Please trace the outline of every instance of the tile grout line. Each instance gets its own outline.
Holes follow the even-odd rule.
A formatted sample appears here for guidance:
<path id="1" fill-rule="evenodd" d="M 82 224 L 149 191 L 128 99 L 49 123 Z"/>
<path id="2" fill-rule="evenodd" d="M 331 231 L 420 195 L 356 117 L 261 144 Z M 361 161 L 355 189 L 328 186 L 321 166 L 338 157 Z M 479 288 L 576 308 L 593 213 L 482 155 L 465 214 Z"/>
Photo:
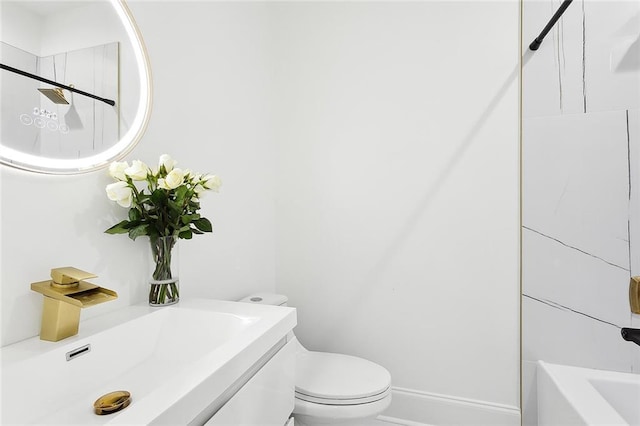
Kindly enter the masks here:
<path id="1" fill-rule="evenodd" d="M 557 46 L 555 50 L 556 50 L 558 65 L 558 86 L 560 89 L 560 113 L 562 113 L 562 64 L 560 60 L 560 50 L 562 46 L 563 41 L 561 39 L 561 34 L 562 36 L 560 25 L 558 25 L 555 32 L 559 35 L 556 39 Z M 562 23 L 562 18 L 560 18 L 560 23 Z"/>
<path id="2" fill-rule="evenodd" d="M 583 101 L 584 113 L 587 113 L 587 106 L 586 83 L 586 25 L 585 4 L 585 0 L 582 0 L 582 75 Z"/>
<path id="3" fill-rule="evenodd" d="M 523 293 L 523 297 L 531 299 L 557 309 L 567 311 L 578 314 L 597 321 L 620 329 L 621 327 L 615 324 L 598 318 L 576 310 L 566 306 L 550 300 L 537 298 Z"/>
<path id="4" fill-rule="evenodd" d="M 615 264 L 597 256 L 592 254 L 573 246 L 569 245 L 558 239 L 550 236 L 538 231 L 523 225 L 523 228 L 559 243 L 566 247 L 570 248 L 599 260 L 617 268 L 630 272 L 630 270 L 619 265 Z"/>
<path id="5" fill-rule="evenodd" d="M 628 180 L 629 191 L 628 196 L 630 201 L 632 192 L 631 187 L 631 153 L 630 140 L 629 117 L 629 111 L 627 108 L 626 113 L 626 134 L 627 138 L 628 158 L 628 172 L 629 182 Z"/>
<path id="6" fill-rule="evenodd" d="M 626 123 L 627 145 L 628 150 L 627 154 L 628 160 L 628 185 L 629 189 L 628 198 L 628 214 L 627 221 L 628 243 L 629 267 L 630 276 L 632 275 L 631 271 L 633 262 L 632 262 L 631 239 L 631 225 L 632 203 L 632 193 L 631 160 L 631 145 L 630 140 L 629 117 L 629 111 L 627 108 L 626 113 Z"/>
<path id="7" fill-rule="evenodd" d="M 554 59 L 557 66 L 558 72 L 559 102 L 559 106 L 561 115 L 563 111 L 563 97 L 562 74 L 561 57 L 560 52 L 561 44 L 560 35 L 561 37 L 560 29 L 560 25 L 562 22 L 562 18 L 560 18 L 560 22 L 558 26 L 556 26 L 552 34 L 553 38 L 554 52 Z M 554 6 L 554 5 L 552 0 L 551 5 L 552 11 Z"/>

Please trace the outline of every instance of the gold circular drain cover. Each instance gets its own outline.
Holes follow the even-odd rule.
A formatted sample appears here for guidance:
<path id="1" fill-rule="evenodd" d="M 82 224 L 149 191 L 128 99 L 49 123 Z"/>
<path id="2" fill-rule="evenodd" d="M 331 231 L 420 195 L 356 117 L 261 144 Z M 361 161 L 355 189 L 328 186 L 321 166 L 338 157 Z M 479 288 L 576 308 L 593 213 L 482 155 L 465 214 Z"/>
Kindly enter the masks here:
<path id="1" fill-rule="evenodd" d="M 114 413 L 127 407 L 131 402 L 131 394 L 127 391 L 115 391 L 104 395 L 97 399 L 94 403 L 94 410 L 97 415 L 104 415 Z"/>

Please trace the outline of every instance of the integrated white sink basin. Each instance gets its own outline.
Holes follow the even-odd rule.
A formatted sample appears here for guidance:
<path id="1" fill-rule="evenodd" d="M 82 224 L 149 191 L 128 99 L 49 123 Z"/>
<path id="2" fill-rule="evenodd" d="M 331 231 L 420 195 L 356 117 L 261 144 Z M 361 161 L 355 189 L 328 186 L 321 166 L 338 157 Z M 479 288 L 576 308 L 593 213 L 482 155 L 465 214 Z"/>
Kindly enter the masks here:
<path id="1" fill-rule="evenodd" d="M 36 337 L 0 349 L 2 360 L 1 380 L 2 384 L 1 424 L 147 424 L 151 423 L 184 424 L 204 422 L 229 398 L 251 371 L 255 370 L 283 345 L 287 334 L 296 324 L 295 309 L 289 308 L 210 300 L 182 300 L 179 304 L 163 308 L 132 306 L 116 312 L 81 322 L 79 335 L 55 343 L 42 341 Z M 102 395 L 117 390 L 130 391 L 132 398 L 131 405 L 118 413 L 102 416 L 93 414 L 93 402 Z M 67 353 L 80 353 L 67 362 Z M 90 344 L 90 350 L 82 349 Z"/>
<path id="2" fill-rule="evenodd" d="M 538 417 L 539 425 L 640 425 L 640 374 L 615 372 L 552 364 L 539 361 L 537 372 L 538 402 Z"/>

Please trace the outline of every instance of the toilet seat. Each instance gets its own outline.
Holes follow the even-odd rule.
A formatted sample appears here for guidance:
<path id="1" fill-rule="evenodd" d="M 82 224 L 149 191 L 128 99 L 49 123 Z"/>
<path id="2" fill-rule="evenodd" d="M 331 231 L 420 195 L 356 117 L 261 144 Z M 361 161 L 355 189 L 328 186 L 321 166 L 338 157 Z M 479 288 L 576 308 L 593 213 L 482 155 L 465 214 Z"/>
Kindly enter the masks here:
<path id="1" fill-rule="evenodd" d="M 311 403 L 329 405 L 359 405 L 372 403 L 378 401 L 387 397 L 390 393 L 390 388 L 384 391 L 385 392 L 365 398 L 343 399 L 324 398 L 316 397 L 309 396 L 296 391 L 295 396 L 296 399 L 304 401 Z"/>
<path id="2" fill-rule="evenodd" d="M 389 372 L 384 368 L 370 361 L 360 358 L 341 354 L 307 351 L 297 354 L 296 371 L 296 384 L 295 395 L 297 399 L 311 403 L 327 405 L 352 405 L 369 404 L 383 399 L 389 395 L 391 378 Z"/>

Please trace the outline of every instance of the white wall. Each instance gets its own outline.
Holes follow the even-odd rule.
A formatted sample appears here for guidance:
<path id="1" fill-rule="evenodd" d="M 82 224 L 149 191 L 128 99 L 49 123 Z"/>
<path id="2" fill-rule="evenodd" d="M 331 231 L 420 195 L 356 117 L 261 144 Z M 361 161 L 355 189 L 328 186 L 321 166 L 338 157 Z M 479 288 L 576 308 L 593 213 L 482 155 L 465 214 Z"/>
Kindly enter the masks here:
<path id="1" fill-rule="evenodd" d="M 14 19 L 3 19 L 1 31 L 2 41 L 11 45 L 22 49 L 33 54 L 39 54 L 41 49 L 42 40 L 43 18 L 40 16 L 22 7 L 19 3 L 8 1 L 3 1 L 0 5 L 0 10 L 4 16 L 12 16 Z M 24 30 L 28 28 L 32 29 L 29 32 Z"/>
<path id="2" fill-rule="evenodd" d="M 198 3 L 141 3 L 129 3 L 145 39 L 151 58 L 154 81 L 154 108 L 148 131 L 140 144 L 127 159 L 141 159 L 153 165 L 164 152 L 174 156 L 182 167 L 220 174 L 224 183 L 220 194 L 211 194 L 203 200 L 203 214 L 214 222 L 214 233 L 181 242 L 181 283 L 183 296 L 235 299 L 256 290 L 269 291 L 274 289 L 274 237 L 273 172 L 274 153 L 264 80 L 268 66 L 268 52 L 261 43 L 265 32 L 265 14 L 263 6 Z M 123 235 L 105 235 L 103 230 L 125 217 L 126 211 L 106 199 L 104 188 L 111 181 L 104 170 L 77 176 L 45 176 L 27 173 L 1 166 L 0 170 L 2 250 L 1 281 L 2 341 L 4 345 L 38 334 L 42 297 L 28 289 L 31 282 L 47 279 L 52 267 L 72 265 L 100 275 L 94 282 L 117 291 L 120 297 L 117 301 L 83 310 L 83 319 L 130 304 L 146 301 L 148 239 L 133 242 Z"/>
<path id="3" fill-rule="evenodd" d="M 142 2 L 129 3 L 143 34 L 151 58 L 154 83 L 154 107 L 150 126 L 142 146 L 152 162 L 155 156 L 165 151 L 174 154 L 182 166 L 198 171 L 218 174 L 224 182 L 220 194 L 209 194 L 202 201 L 204 215 L 212 220 L 214 227 L 213 235 L 198 236 L 182 243 L 181 260 L 181 285 L 185 286 L 183 295 L 235 300 L 257 291 L 271 291 L 275 289 L 275 235 L 273 166 L 275 157 L 271 105 L 271 87 L 268 83 L 272 65 L 269 43 L 269 25 L 267 3 L 159 2 Z M 194 284 L 188 286 L 182 284 L 185 279 Z"/>
<path id="4" fill-rule="evenodd" d="M 527 52 L 523 74 L 523 424 L 537 425 L 536 360 L 618 371 L 640 372 L 640 354 L 635 345 L 622 340 L 619 327 L 640 326 L 640 316 L 630 314 L 628 295 L 629 277 L 640 273 L 640 151 L 640 3 L 625 1 L 581 1 L 573 3 L 536 53 Z M 560 2 L 525 1 L 523 21 L 524 42 L 528 44 L 535 37 Z"/>
<path id="5" fill-rule="evenodd" d="M 387 366 L 393 376 L 394 402 L 387 416 L 428 423 L 519 424 L 519 301 L 518 38 L 519 10 L 517 2 L 295 3 L 133 2 L 129 4 L 144 35 L 151 59 L 155 92 L 153 116 L 143 141 L 128 158 L 153 162 L 164 151 L 174 155 L 184 167 L 220 174 L 224 182 L 221 193 L 203 200 L 204 214 L 213 220 L 215 233 L 182 243 L 180 259 L 182 295 L 235 299 L 254 291 L 277 290 L 288 295 L 299 311 L 298 336 L 311 349 L 333 350 L 363 356 Z M 2 307 L 4 344 L 37 334 L 41 296 L 28 291 L 29 282 L 46 278 L 51 267 L 71 264 L 100 274 L 97 282 L 120 292 L 120 300 L 82 312 L 84 317 L 145 299 L 147 242 L 101 233 L 125 213 L 105 199 L 104 187 L 109 181 L 103 171 L 69 178 L 31 175 L 2 167 Z"/>
<path id="6" fill-rule="evenodd" d="M 518 124 L 518 4 L 514 2 L 452 2 L 364 3 L 328 2 L 320 3 L 278 4 L 276 9 L 278 138 L 276 194 L 277 244 L 276 286 L 298 310 L 297 336 L 310 349 L 343 352 L 371 359 L 390 369 L 395 390 L 389 416 L 432 424 L 519 424 L 519 320 L 518 231 L 519 227 Z"/>

